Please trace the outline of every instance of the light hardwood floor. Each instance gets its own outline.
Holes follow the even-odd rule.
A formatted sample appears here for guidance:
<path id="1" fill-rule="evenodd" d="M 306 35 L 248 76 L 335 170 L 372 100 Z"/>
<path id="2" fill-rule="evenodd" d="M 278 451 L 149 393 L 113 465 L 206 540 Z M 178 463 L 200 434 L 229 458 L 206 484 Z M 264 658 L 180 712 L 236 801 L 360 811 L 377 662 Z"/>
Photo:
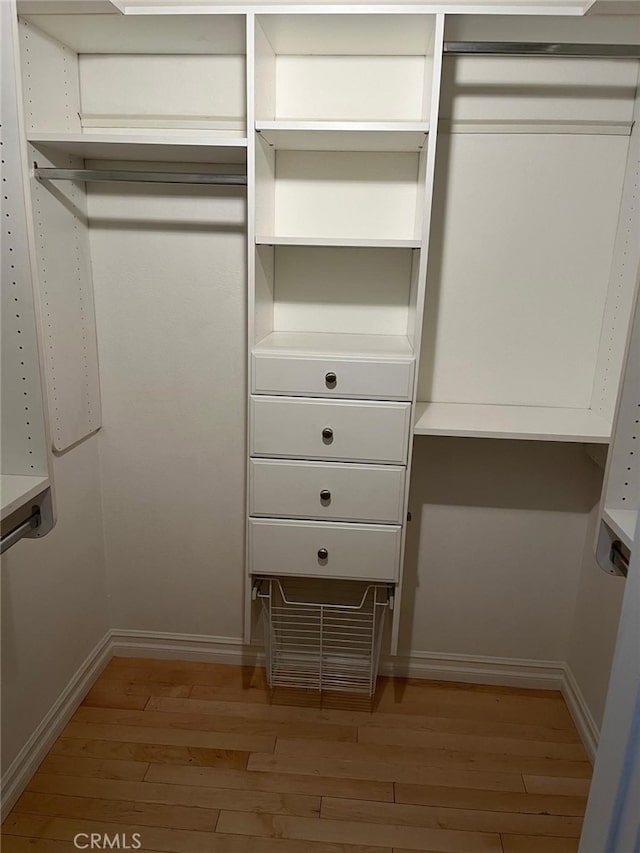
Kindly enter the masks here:
<path id="1" fill-rule="evenodd" d="M 366 701 L 325 697 L 321 706 L 317 694 L 268 696 L 263 670 L 201 663 L 114 658 L 60 736 L 3 826 L 2 853 L 69 853 L 76 833 L 102 833 L 126 835 L 129 845 L 138 832 L 143 853 L 459 853 L 576 853 L 592 769 L 566 707 L 559 693 L 422 681 L 381 679 L 373 708 Z"/>

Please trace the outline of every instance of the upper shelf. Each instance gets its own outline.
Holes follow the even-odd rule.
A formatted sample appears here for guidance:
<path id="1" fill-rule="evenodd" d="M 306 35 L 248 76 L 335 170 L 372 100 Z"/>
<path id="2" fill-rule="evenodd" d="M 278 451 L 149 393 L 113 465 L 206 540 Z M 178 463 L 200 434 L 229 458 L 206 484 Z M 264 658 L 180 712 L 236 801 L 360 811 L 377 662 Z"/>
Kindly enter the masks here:
<path id="1" fill-rule="evenodd" d="M 286 246 L 343 247 L 380 248 L 402 248 L 409 249 L 420 248 L 421 240 L 364 238 L 336 237 L 309 237 L 265 235 L 256 236 L 256 245 Z"/>
<path id="2" fill-rule="evenodd" d="M 590 410 L 564 408 L 419 402 L 416 407 L 415 434 L 489 438 L 596 443 L 608 443 L 610 439 L 611 425 Z"/>
<path id="3" fill-rule="evenodd" d="M 239 136 L 216 136 L 200 133 L 143 133 L 139 134 L 117 133 L 59 133 L 29 132 L 28 141 L 45 155 L 50 151 L 90 159 L 127 160 L 131 161 L 142 160 L 153 162 L 213 163 L 243 163 L 246 158 L 247 138 Z"/>
<path id="4" fill-rule="evenodd" d="M 1 516 L 2 520 L 9 517 L 12 513 L 19 509 L 48 488 L 50 480 L 46 477 L 27 475 L 11 475 L 1 474 L 0 479 L 1 503 Z"/>
<path id="5" fill-rule="evenodd" d="M 279 121 L 256 121 L 256 130 L 269 145 L 281 150 L 342 151 L 373 151 L 410 152 L 422 150 L 429 130 L 428 122 L 376 122 L 354 121 Z"/>

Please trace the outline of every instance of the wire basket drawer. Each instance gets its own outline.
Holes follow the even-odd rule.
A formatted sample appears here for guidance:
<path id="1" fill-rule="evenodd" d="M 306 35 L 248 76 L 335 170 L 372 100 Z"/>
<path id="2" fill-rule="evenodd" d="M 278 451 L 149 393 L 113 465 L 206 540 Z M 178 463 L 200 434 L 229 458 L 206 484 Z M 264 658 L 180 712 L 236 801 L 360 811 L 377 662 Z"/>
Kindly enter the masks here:
<path id="1" fill-rule="evenodd" d="M 268 681 L 271 688 L 283 687 L 356 693 L 371 696 L 375 688 L 385 615 L 392 603 L 389 587 L 358 582 L 291 578 L 261 578 L 257 586 L 257 597 L 262 601 Z"/>

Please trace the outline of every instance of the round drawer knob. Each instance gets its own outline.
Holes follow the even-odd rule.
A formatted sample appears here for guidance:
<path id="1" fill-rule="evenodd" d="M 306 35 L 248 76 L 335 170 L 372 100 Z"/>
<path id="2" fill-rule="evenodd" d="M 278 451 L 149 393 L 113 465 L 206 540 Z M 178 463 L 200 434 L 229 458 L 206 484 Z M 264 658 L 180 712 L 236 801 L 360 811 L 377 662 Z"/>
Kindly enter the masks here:
<path id="1" fill-rule="evenodd" d="M 317 553 L 318 557 L 318 559 L 322 560 L 326 560 L 328 557 L 328 550 L 325 548 L 320 548 Z"/>
<path id="2" fill-rule="evenodd" d="M 322 438 L 327 442 L 331 442 L 333 439 L 333 431 L 331 428 L 327 427 L 322 430 Z"/>
<path id="3" fill-rule="evenodd" d="M 332 372 L 327 372 L 325 376 L 325 382 L 328 387 L 334 387 L 337 382 L 337 377 L 336 373 Z"/>
<path id="4" fill-rule="evenodd" d="M 323 489 L 320 493 L 320 497 L 322 501 L 329 501 L 331 498 L 331 493 L 329 490 Z"/>

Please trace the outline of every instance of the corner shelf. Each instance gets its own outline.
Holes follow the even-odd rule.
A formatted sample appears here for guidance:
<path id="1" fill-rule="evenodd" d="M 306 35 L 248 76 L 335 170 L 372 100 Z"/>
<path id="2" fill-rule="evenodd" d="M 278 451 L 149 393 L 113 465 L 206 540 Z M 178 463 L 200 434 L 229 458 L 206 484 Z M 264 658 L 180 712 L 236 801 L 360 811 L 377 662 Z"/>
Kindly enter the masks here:
<path id="1" fill-rule="evenodd" d="M 381 248 L 393 248 L 416 249 L 421 247 L 421 240 L 388 239 L 336 237 L 309 237 L 265 235 L 256 236 L 256 245 L 285 246 L 309 246 Z"/>
<path id="2" fill-rule="evenodd" d="M 28 142 L 46 155 L 47 150 L 88 159 L 129 160 L 143 160 L 153 162 L 210 163 L 243 163 L 246 157 L 247 137 L 215 136 L 211 134 L 187 132 L 130 134 L 120 133 L 42 133 L 30 132 Z"/>
<path id="3" fill-rule="evenodd" d="M 490 438 L 595 443 L 609 443 L 611 429 L 608 423 L 590 410 L 526 406 L 484 405 L 453 403 L 418 402 L 416 406 L 416 419 L 413 434 Z"/>
<path id="4" fill-rule="evenodd" d="M 602 512 L 602 518 L 605 523 L 620 539 L 628 548 L 632 549 L 639 514 L 639 510 L 629 510 L 623 509 L 605 508 Z"/>
<path id="5" fill-rule="evenodd" d="M 3 520 L 32 500 L 49 487 L 50 483 L 47 477 L 27 475 L 15 475 L 1 474 L 0 479 L 1 505 L 1 519 Z"/>
<path id="6" fill-rule="evenodd" d="M 256 130 L 269 145 L 279 150 L 346 151 L 405 152 L 418 152 L 424 147 L 429 129 L 428 122 L 376 122 L 354 121 L 256 121 Z"/>

